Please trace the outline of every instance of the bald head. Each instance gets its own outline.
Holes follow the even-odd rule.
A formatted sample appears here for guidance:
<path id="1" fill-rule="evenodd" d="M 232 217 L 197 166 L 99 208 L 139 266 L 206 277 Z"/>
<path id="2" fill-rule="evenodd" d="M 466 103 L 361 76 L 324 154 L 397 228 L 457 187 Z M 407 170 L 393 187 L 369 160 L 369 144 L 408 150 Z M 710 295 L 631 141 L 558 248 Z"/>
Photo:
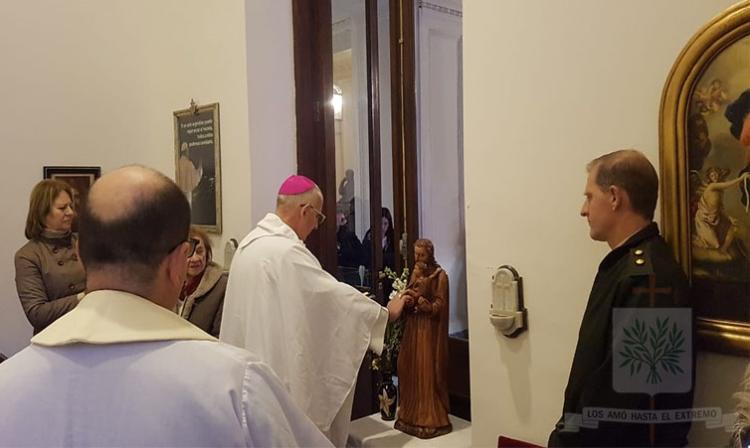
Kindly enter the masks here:
<path id="1" fill-rule="evenodd" d="M 148 168 L 140 166 L 127 166 L 108 173 L 95 183 L 89 192 L 88 201 L 89 212 L 103 222 L 110 222 L 122 219 L 133 213 L 137 208 L 154 195 L 161 189 L 165 188 L 171 181 L 160 173 Z"/>
<path id="2" fill-rule="evenodd" d="M 128 166 L 108 173 L 96 182 L 90 191 L 86 207 L 81 214 L 79 249 L 82 261 L 88 272 L 103 268 L 116 267 L 122 271 L 126 271 L 135 279 L 145 282 L 152 280 L 157 267 L 170 251 L 187 239 L 190 221 L 190 210 L 186 198 L 173 181 L 156 171 L 140 166 Z"/>

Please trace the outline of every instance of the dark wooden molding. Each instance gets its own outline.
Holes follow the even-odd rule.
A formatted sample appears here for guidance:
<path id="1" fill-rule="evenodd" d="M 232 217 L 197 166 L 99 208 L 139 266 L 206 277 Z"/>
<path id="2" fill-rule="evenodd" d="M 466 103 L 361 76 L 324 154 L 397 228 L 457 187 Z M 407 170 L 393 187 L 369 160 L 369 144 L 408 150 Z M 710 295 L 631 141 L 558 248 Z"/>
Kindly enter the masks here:
<path id="1" fill-rule="evenodd" d="M 307 239 L 306 246 L 316 255 L 324 269 L 333 274 L 337 272 L 336 237 L 336 190 L 334 124 L 333 108 L 330 100 L 333 94 L 331 6 L 330 2 L 314 0 L 292 0 L 294 39 L 294 51 L 298 173 L 308 176 L 320 186 L 324 196 L 324 213 L 329 219 Z"/>
<path id="2" fill-rule="evenodd" d="M 403 56 L 403 76 L 402 80 L 404 95 L 402 102 L 404 113 L 403 127 L 404 140 L 405 208 L 406 213 L 408 262 L 410 267 L 414 263 L 413 244 L 419 237 L 419 202 L 418 189 L 419 181 L 418 177 L 419 165 L 417 146 L 417 134 L 418 130 L 416 112 L 416 47 L 415 28 L 416 0 L 403 0 L 403 18 L 402 22 L 404 47 Z"/>
<path id="3" fill-rule="evenodd" d="M 394 250 L 396 271 L 400 273 L 403 268 L 403 256 L 399 242 L 404 231 L 405 218 L 404 201 L 403 140 L 402 125 L 402 113 L 401 100 L 402 96 L 401 73 L 401 20 L 400 5 L 402 0 L 390 0 L 389 9 L 390 37 L 389 41 L 390 47 L 391 110 L 392 146 L 392 162 L 394 205 L 393 216 L 395 245 Z"/>
<path id="4" fill-rule="evenodd" d="M 370 216 L 371 228 L 371 253 L 372 281 L 374 292 L 378 301 L 384 304 L 382 283 L 379 279 L 378 274 L 383 268 L 382 233 L 381 223 L 382 209 L 381 145 L 380 138 L 380 101 L 378 29 L 378 13 L 376 0 L 366 0 L 365 8 L 366 20 L 367 85 L 368 91 L 368 127 L 369 157 Z"/>
<path id="5" fill-rule="evenodd" d="M 419 237 L 418 160 L 417 153 L 416 96 L 416 75 L 415 0 L 390 0 L 391 45 L 391 83 L 393 168 L 394 186 L 394 229 L 398 240 L 405 230 L 407 234 L 406 248 L 409 267 L 413 264 L 413 244 Z M 396 247 L 397 269 L 401 269 L 403 260 L 402 247 Z"/>

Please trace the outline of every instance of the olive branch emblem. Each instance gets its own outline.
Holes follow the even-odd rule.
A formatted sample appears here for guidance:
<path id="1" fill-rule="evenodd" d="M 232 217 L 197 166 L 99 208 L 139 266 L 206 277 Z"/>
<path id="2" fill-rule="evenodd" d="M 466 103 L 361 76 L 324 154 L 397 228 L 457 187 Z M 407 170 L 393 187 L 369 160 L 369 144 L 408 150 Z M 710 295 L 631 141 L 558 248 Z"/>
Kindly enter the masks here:
<path id="1" fill-rule="evenodd" d="M 670 374 L 685 373 L 679 365 L 679 360 L 684 352 L 683 345 L 685 341 L 684 332 L 678 329 L 676 323 L 672 323 L 671 330 L 669 326 L 669 318 L 667 317 L 662 320 L 657 317 L 655 326 L 646 327 L 646 322 L 636 319 L 632 326 L 623 328 L 624 338 L 624 348 L 619 353 L 624 359 L 619 368 L 630 366 L 630 376 L 640 373 L 644 365 L 648 368 L 647 381 L 651 384 L 657 384 L 663 381 L 658 369 Z"/>

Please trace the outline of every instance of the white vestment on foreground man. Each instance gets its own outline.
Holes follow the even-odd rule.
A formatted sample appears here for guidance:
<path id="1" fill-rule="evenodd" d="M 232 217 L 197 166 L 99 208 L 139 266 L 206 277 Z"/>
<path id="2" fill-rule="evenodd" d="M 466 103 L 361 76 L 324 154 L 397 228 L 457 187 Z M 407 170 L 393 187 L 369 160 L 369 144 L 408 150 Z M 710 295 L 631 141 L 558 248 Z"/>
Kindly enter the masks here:
<path id="1" fill-rule="evenodd" d="M 336 446 L 343 446 L 347 439 L 355 383 L 358 371 L 368 346 L 378 354 L 382 350 L 385 327 L 388 320 L 388 311 L 349 285 L 340 282 L 322 269 L 319 262 L 305 246 L 296 233 L 275 214 L 269 213 L 241 243 L 232 263 L 224 306 L 220 338 L 224 341 L 250 350 L 273 368 L 295 401 Z"/>
<path id="2" fill-rule="evenodd" d="M 120 291 L 100 290 L 88 294 L 77 307 L 34 337 L 31 345 L 0 365 L 0 446 L 269 446 L 330 446 L 329 442 L 294 404 L 271 369 L 248 352 L 222 343 L 171 312 L 141 297 Z"/>

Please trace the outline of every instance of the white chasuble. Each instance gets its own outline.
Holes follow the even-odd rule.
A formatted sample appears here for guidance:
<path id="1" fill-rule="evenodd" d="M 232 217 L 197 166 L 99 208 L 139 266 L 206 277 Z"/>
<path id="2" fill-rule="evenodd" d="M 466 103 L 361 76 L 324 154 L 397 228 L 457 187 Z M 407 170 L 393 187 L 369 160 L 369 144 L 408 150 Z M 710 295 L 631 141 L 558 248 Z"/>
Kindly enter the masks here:
<path id="1" fill-rule="evenodd" d="M 345 445 L 351 411 L 351 397 L 359 368 L 368 347 L 377 353 L 382 350 L 385 327 L 388 317 L 387 310 L 352 287 L 339 281 L 322 269 L 320 264 L 292 229 L 275 214 L 269 213 L 241 243 L 232 263 L 224 306 L 220 340 L 250 350 L 271 366 L 289 391 L 293 399 L 321 430 L 338 446 Z"/>
<path id="2" fill-rule="evenodd" d="M 79 447 L 134 446 L 184 447 L 205 446 L 330 446 L 330 442 L 295 404 L 269 366 L 247 351 L 222 343 L 175 314 L 141 297 L 119 291 L 103 290 L 87 294 L 77 307 L 32 338 L 32 344 L 0 365 L 0 446 L 74 446 Z"/>

